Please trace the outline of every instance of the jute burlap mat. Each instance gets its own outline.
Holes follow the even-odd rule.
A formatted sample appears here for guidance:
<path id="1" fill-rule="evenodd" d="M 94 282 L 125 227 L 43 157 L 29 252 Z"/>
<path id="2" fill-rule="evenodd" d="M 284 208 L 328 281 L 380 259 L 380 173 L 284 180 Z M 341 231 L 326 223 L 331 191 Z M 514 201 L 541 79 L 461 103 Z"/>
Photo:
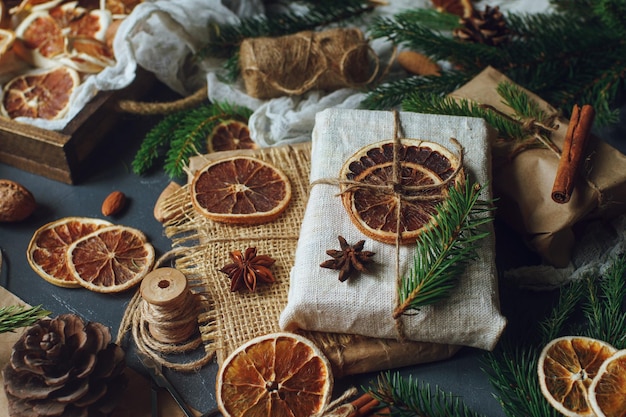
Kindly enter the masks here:
<path id="1" fill-rule="evenodd" d="M 311 143 L 305 143 L 247 151 L 235 151 L 236 154 L 253 156 L 268 162 L 281 169 L 289 178 L 292 188 L 292 199 L 287 209 L 278 219 L 266 224 L 247 226 L 232 225 L 215 222 L 204 217 L 195 211 L 190 200 L 190 181 L 165 201 L 163 208 L 166 216 L 165 233 L 172 241 L 172 250 L 178 253 L 175 267 L 187 276 L 192 290 L 201 293 L 208 301 L 209 310 L 201 314 L 205 324 L 199 327 L 206 351 L 215 351 L 217 361 L 220 365 L 232 351 L 253 337 L 279 331 L 278 320 L 281 312 L 287 304 L 290 274 L 309 193 Z M 336 376 L 366 372 L 449 358 L 458 350 L 457 346 L 427 343 L 375 339 L 354 335 L 307 332 L 306 335 L 322 348 L 332 364 Z M 277 260 L 271 269 L 277 282 L 270 285 L 259 285 L 255 293 L 230 291 L 230 280 L 218 270 L 230 261 L 229 253 L 234 250 L 244 250 L 249 247 L 256 247 L 259 254 L 268 255 Z M 232 152 L 221 152 L 192 158 L 189 167 L 189 180 L 194 172 L 212 159 L 230 156 Z"/>

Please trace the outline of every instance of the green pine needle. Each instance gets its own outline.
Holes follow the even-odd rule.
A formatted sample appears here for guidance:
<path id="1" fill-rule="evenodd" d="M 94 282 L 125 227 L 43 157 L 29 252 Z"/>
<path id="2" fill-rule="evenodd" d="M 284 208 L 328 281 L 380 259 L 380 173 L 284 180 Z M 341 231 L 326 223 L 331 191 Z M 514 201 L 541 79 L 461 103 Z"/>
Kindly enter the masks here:
<path id="1" fill-rule="evenodd" d="M 490 231 L 480 231 L 481 226 L 492 221 L 492 217 L 487 214 L 493 209 L 488 203 L 479 201 L 481 186 L 466 179 L 462 186 L 450 188 L 448 197 L 445 202 L 437 206 L 433 221 L 437 225 L 427 229 L 419 235 L 416 246 L 413 266 L 407 275 L 402 279 L 398 289 L 399 304 L 393 314 L 396 318 L 410 310 L 416 310 L 423 306 L 431 305 L 449 296 L 450 292 L 455 288 L 458 277 L 463 271 L 467 263 L 477 258 L 478 242 L 489 235 Z"/>
<path id="2" fill-rule="evenodd" d="M 184 176 L 184 170 L 188 163 L 190 157 L 207 151 L 207 139 L 213 128 L 220 122 L 232 119 L 247 122 L 253 111 L 247 108 L 226 103 L 206 103 L 194 108 L 167 115 L 146 134 L 132 163 L 133 171 L 140 175 L 145 173 L 157 163 L 160 157 L 164 156 L 163 169 L 171 178 Z"/>
<path id="3" fill-rule="evenodd" d="M 372 396 L 381 402 L 381 407 L 389 406 L 391 410 L 391 415 L 401 417 L 483 417 L 483 415 L 472 411 L 461 401 L 459 397 L 445 392 L 438 387 L 432 388 L 426 383 L 416 380 L 410 375 L 406 379 L 397 372 L 386 372 L 379 375 L 375 385 L 369 391 Z"/>
<path id="4" fill-rule="evenodd" d="M 13 305 L 1 308 L 0 309 L 0 333 L 12 332 L 20 328 L 30 326 L 40 319 L 47 316 L 51 313 L 45 310 L 40 306 L 29 307 L 23 306 Z"/>

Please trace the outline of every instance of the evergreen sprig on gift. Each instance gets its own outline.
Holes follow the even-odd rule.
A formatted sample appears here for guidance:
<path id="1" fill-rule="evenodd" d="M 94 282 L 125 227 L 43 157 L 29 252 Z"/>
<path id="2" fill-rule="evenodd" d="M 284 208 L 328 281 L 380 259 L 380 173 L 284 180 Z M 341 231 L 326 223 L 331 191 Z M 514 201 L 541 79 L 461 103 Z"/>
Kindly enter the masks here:
<path id="1" fill-rule="evenodd" d="M 501 156 L 509 159 L 525 149 L 537 147 L 545 147 L 553 150 L 558 154 L 558 150 L 552 142 L 550 136 L 555 115 L 548 114 L 524 91 L 519 86 L 506 82 L 502 82 L 495 87 L 503 102 L 513 110 L 514 116 L 504 114 L 491 106 L 474 103 L 465 99 L 457 99 L 432 93 L 425 93 L 419 92 L 409 95 L 405 103 L 405 110 L 418 113 L 473 117 L 479 117 L 483 119 L 499 132 L 496 152 Z M 533 124 L 527 124 L 531 119 Z"/>
<path id="2" fill-rule="evenodd" d="M 495 45 L 460 40 L 453 36 L 453 31 L 463 24 L 458 20 L 454 21 L 448 17 L 433 18 L 433 14 L 418 10 L 411 10 L 399 13 L 392 18 L 376 18 L 369 29 L 373 38 L 387 38 L 397 45 L 421 52 L 438 61 L 448 61 L 453 69 L 443 71 L 442 76 L 412 77 L 408 80 L 392 80 L 372 90 L 362 104 L 367 108 L 379 108 L 406 104 L 407 93 L 418 91 L 443 95 L 448 94 L 471 79 L 487 66 L 492 66 L 509 77 L 516 83 L 534 92 L 567 115 L 575 104 L 590 104 L 595 108 L 597 125 L 604 125 L 618 121 L 617 107 L 623 90 L 626 73 L 626 51 L 624 17 L 626 0 L 600 0 L 592 3 L 587 0 L 551 0 L 557 11 L 543 14 L 505 14 L 505 20 L 509 30 L 509 40 Z M 413 90 L 406 89 L 412 84 Z"/>
<path id="3" fill-rule="evenodd" d="M 458 396 L 445 392 L 438 387 L 431 389 L 430 385 L 415 379 L 409 375 L 407 379 L 398 372 L 386 372 L 378 376 L 377 383 L 368 389 L 372 396 L 381 402 L 381 407 L 386 406 L 390 407 L 393 416 L 404 417 L 412 417 L 416 416 L 425 417 L 481 417 L 485 415 L 474 412 L 463 403 Z"/>
<path id="4" fill-rule="evenodd" d="M 212 24 L 209 29 L 209 39 L 197 53 L 197 57 L 201 59 L 208 56 L 228 59 L 224 67 L 227 71 L 226 78 L 233 80 L 237 78 L 238 72 L 239 47 L 242 41 L 247 38 L 283 36 L 332 24 L 345 24 L 374 9 L 374 3 L 368 0 L 347 0 L 343 1 L 327 0 L 319 1 L 301 1 L 293 2 L 287 7 L 268 7 L 265 14 L 240 19 L 237 23 Z M 303 6 L 307 12 L 296 8 L 292 6 Z"/>
<path id="5" fill-rule="evenodd" d="M 478 199 L 482 188 L 479 184 L 471 183 L 467 177 L 462 185 L 450 187 L 446 201 L 438 205 L 433 220 L 434 226 L 428 228 L 419 235 L 414 255 L 412 268 L 401 280 L 398 290 L 399 303 L 393 314 L 395 318 L 424 306 L 430 305 L 448 297 L 467 264 L 478 257 L 477 252 L 479 241 L 489 235 L 489 231 L 481 230 L 482 226 L 492 221 L 492 217 L 488 215 L 494 206 Z"/>
<path id="6" fill-rule="evenodd" d="M 164 156 L 164 170 L 171 178 L 184 176 L 184 169 L 188 163 L 189 157 L 206 152 L 208 138 L 213 128 L 222 121 L 233 119 L 247 122 L 252 112 L 247 108 L 226 103 L 206 103 L 190 109 L 183 110 L 167 115 L 146 134 L 132 162 L 133 172 L 139 175 L 145 174 L 149 170 L 158 162 L 160 158 Z"/>
<path id="7" fill-rule="evenodd" d="M 623 302 L 626 298 L 626 255 L 622 254 L 614 259 L 609 271 L 600 277 L 589 276 L 561 287 L 558 302 L 537 327 L 535 323 L 524 323 L 529 332 L 519 331 L 524 325 L 518 324 L 515 328 L 507 329 L 497 349 L 486 355 L 487 373 L 507 416 L 556 417 L 561 415 L 544 398 L 538 381 L 537 366 L 542 348 L 551 340 L 564 335 L 581 335 L 604 341 L 618 349 L 626 349 L 626 306 Z M 520 312 L 518 319 L 527 316 L 527 312 Z"/>

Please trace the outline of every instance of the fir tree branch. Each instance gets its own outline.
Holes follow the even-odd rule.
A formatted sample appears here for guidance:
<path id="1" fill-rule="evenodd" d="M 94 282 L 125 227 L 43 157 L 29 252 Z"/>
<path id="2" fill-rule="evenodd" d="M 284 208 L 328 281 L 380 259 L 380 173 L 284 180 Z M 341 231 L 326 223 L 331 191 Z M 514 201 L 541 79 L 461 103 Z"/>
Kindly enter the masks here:
<path id="1" fill-rule="evenodd" d="M 557 304 L 552 310 L 548 317 L 540 322 L 538 327 L 541 344 L 544 345 L 557 337 L 562 333 L 566 323 L 572 316 L 576 308 L 584 297 L 585 284 L 583 280 L 577 280 L 563 287 L 559 293 L 559 298 Z"/>
<path id="2" fill-rule="evenodd" d="M 348 0 L 339 2 L 328 0 L 323 0 L 318 2 L 307 2 L 309 7 L 306 13 L 298 13 L 291 11 L 272 13 L 241 19 L 237 24 L 215 24 L 210 27 L 210 36 L 206 44 L 198 51 L 197 56 L 201 58 L 208 56 L 226 58 L 233 56 L 237 51 L 243 39 L 265 36 L 281 36 L 315 28 L 337 22 L 341 22 L 373 10 L 375 6 L 367 0 Z"/>
<path id="3" fill-rule="evenodd" d="M 521 347 L 513 345 L 506 349 L 502 349 L 487 354 L 486 361 L 489 367 L 488 379 L 497 393 L 496 397 L 502 406 L 507 416 L 512 417 L 524 416 L 529 417 L 557 417 L 562 415 L 556 409 L 549 404 L 541 392 L 537 376 L 537 369 L 540 350 L 535 347 Z"/>
<path id="4" fill-rule="evenodd" d="M 618 349 L 626 348 L 626 308 L 623 303 L 626 298 L 626 257 L 616 258 L 610 269 L 598 282 L 592 278 L 587 280 L 588 287 L 586 304 L 582 307 L 588 322 L 587 333 L 589 337 L 605 341 Z"/>
<path id="5" fill-rule="evenodd" d="M 483 415 L 475 412 L 462 403 L 459 397 L 444 392 L 438 387 L 431 389 L 428 384 L 414 380 L 410 374 L 408 378 L 404 378 L 397 372 L 387 372 L 379 375 L 375 386 L 368 390 L 373 397 L 380 401 L 383 406 L 389 406 L 391 410 L 391 415 L 401 417 L 412 417 L 416 416 L 425 417 L 483 417 Z"/>
<path id="6" fill-rule="evenodd" d="M 478 241 L 489 235 L 488 231 L 479 231 L 480 227 L 493 219 L 487 213 L 493 209 L 487 203 L 478 201 L 481 186 L 466 179 L 465 183 L 457 188 L 451 186 L 447 200 L 437 207 L 433 220 L 436 225 L 427 229 L 418 237 L 413 266 L 407 276 L 403 277 L 398 289 L 399 303 L 393 314 L 395 319 L 409 311 L 424 306 L 433 304 L 447 297 L 456 284 L 458 278 L 468 262 L 477 258 Z"/>
<path id="7" fill-rule="evenodd" d="M 13 305 L 14 306 L 9 306 L 0 308 L 0 333 L 11 332 L 23 327 L 27 327 L 35 323 L 36 321 L 49 315 L 51 313 L 45 310 L 40 306 L 29 307 Z"/>
<path id="8" fill-rule="evenodd" d="M 138 175 L 143 175 L 154 166 L 161 154 L 161 152 L 169 143 L 184 116 L 185 111 L 180 111 L 166 116 L 154 127 L 146 134 L 131 164 L 133 172 Z"/>

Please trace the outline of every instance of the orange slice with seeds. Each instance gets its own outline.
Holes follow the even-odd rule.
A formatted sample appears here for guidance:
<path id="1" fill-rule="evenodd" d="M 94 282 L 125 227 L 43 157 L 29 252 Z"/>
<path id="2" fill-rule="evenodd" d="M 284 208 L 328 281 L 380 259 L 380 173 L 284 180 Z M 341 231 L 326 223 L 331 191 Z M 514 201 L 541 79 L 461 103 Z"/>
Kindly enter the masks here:
<path id="1" fill-rule="evenodd" d="M 5 85 L 1 109 L 2 114 L 11 118 L 22 117 L 40 118 L 51 120 L 63 117 L 70 108 L 70 101 L 73 93 L 80 82 L 80 78 L 76 70 L 66 67 L 55 67 L 57 68 L 36 70 L 19 75 Z"/>
<path id="2" fill-rule="evenodd" d="M 128 289 L 138 284 L 151 269 L 154 263 L 155 257 L 154 249 L 140 230 L 125 226 L 113 225 L 95 231 L 73 242 L 67 249 L 67 262 L 69 270 L 80 285 L 95 292 L 107 293 L 120 292 Z"/>
<path id="3" fill-rule="evenodd" d="M 196 173 L 191 185 L 191 199 L 194 207 L 201 214 L 214 221 L 238 224 L 257 224 L 271 221 L 277 218 L 287 207 L 291 199 L 291 185 L 287 176 L 280 170 L 269 163 L 256 158 L 239 156 L 217 159 L 208 164 Z"/>
<path id="4" fill-rule="evenodd" d="M 589 390 L 589 401 L 593 410 L 597 417 L 622 417 L 626 416 L 626 349 L 617 352 L 603 363 L 593 380 Z"/>
<path id="5" fill-rule="evenodd" d="M 66 261 L 67 250 L 73 242 L 103 227 L 111 226 L 110 222 L 94 218 L 76 217 L 66 217 L 47 224 L 36 230 L 28 246 L 27 253 L 27 259 L 29 264 L 37 274 L 47 281 L 57 286 L 69 288 L 78 288 L 80 285 L 68 267 Z"/>
<path id="6" fill-rule="evenodd" d="M 246 123 L 236 120 L 227 120 L 216 125 L 208 136 L 207 147 L 208 152 L 215 152 L 242 149 L 255 149 L 259 146 L 251 139 L 249 129 Z"/>
<path id="7" fill-rule="evenodd" d="M 319 414 L 328 404 L 332 393 L 333 381 L 330 364 L 318 347 L 309 340 L 296 334 L 279 332 L 266 335 L 253 339 L 236 349 L 224 362 L 218 372 L 216 383 L 217 404 L 224 417 L 256 416 L 261 417 L 308 417 Z"/>
<path id="8" fill-rule="evenodd" d="M 538 365 L 538 375 L 542 393 L 554 408 L 568 417 L 591 417 L 595 416 L 588 399 L 588 395 L 593 379 L 598 374 L 604 362 L 616 352 L 615 348 L 606 342 L 582 336 L 566 336 L 555 339 L 546 345 L 540 355 Z"/>
<path id="9" fill-rule="evenodd" d="M 352 222 L 362 233 L 371 238 L 384 243 L 395 243 L 398 236 L 398 225 L 401 233 L 400 244 L 413 243 L 422 231 L 434 223 L 433 216 L 436 212 L 436 206 L 447 198 L 449 187 L 463 181 L 462 169 L 460 159 L 444 146 L 433 142 L 410 139 L 403 139 L 396 149 L 393 141 L 383 141 L 366 146 L 358 151 L 343 164 L 339 177 L 342 183 L 342 202 Z M 397 169 L 394 168 L 394 152 L 397 159 Z"/>

